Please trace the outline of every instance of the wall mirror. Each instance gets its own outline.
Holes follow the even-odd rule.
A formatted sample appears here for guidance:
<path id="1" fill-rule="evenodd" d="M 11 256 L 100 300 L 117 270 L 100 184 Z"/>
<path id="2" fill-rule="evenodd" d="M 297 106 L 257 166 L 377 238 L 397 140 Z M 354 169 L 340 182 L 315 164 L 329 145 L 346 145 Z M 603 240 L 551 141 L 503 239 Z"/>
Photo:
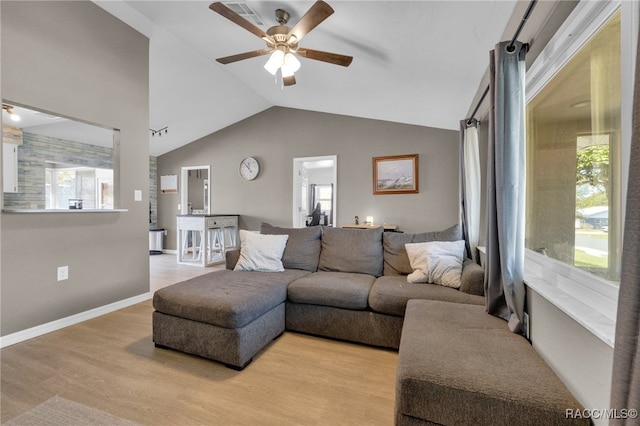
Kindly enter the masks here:
<path id="1" fill-rule="evenodd" d="M 119 130 L 84 122 L 34 108 L 17 105 L 9 101 L 3 101 L 3 210 L 43 210 L 47 211 L 74 210 L 112 210 L 117 208 L 118 192 L 118 158 Z"/>
<path id="2" fill-rule="evenodd" d="M 181 168 L 181 214 L 210 214 L 210 165 L 203 166 L 186 166 Z"/>

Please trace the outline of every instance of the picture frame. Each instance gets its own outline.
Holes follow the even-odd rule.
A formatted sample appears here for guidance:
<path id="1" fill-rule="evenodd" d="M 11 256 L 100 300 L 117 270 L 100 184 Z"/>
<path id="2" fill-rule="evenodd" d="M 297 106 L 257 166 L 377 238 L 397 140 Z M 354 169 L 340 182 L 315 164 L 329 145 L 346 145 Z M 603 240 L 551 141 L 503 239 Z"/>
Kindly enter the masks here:
<path id="1" fill-rule="evenodd" d="M 178 193 L 178 175 L 162 175 L 160 178 L 160 187 L 161 193 Z"/>
<path id="2" fill-rule="evenodd" d="M 373 195 L 394 194 L 411 194 L 419 192 L 419 179 L 418 154 L 410 154 L 406 155 L 401 155 L 373 157 Z"/>

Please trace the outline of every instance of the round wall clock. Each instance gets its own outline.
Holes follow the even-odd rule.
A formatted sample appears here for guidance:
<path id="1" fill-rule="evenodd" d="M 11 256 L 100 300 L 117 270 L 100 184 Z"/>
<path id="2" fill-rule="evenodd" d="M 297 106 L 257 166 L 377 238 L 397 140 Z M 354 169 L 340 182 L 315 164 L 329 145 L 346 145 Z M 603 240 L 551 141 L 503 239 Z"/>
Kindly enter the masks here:
<path id="1" fill-rule="evenodd" d="M 247 180 L 252 180 L 256 178 L 259 173 L 260 167 L 259 163 L 254 157 L 248 157 L 243 159 L 240 163 L 239 170 L 240 175 Z"/>

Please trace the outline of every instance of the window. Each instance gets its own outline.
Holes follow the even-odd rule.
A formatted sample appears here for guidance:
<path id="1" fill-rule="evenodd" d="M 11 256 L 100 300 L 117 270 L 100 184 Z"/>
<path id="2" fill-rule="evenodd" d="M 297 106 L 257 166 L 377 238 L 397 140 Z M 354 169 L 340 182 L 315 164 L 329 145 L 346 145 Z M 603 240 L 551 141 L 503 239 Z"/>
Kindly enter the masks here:
<path id="1" fill-rule="evenodd" d="M 327 218 L 327 225 L 333 225 L 333 184 L 310 184 L 311 192 L 309 211 L 313 211 L 319 203 L 321 211 Z"/>
<path id="2" fill-rule="evenodd" d="M 526 72 L 527 118 L 527 214 L 526 221 L 525 282 L 527 286 L 613 348 L 624 223 L 624 212 L 631 140 L 631 127 L 633 87 L 640 9 L 639 2 L 609 1 L 580 1 L 571 14 Z"/>
<path id="3" fill-rule="evenodd" d="M 580 269 L 614 283 L 620 279 L 621 229 L 620 159 L 621 145 L 621 102 L 620 11 L 618 10 L 529 102 L 527 108 L 527 155 L 529 163 L 527 181 L 527 230 L 526 247 L 563 263 Z"/>
<path id="4" fill-rule="evenodd" d="M 67 166 L 50 163 L 45 169 L 45 201 L 46 209 L 68 209 L 73 200 L 82 200 L 82 209 L 114 209 L 113 170 L 85 167 Z"/>

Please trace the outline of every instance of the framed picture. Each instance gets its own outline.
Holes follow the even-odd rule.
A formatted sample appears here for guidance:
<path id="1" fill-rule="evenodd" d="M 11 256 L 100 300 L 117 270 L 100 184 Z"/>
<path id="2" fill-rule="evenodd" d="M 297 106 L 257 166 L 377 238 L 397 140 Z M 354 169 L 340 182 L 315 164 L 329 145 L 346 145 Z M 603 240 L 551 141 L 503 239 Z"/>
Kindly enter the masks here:
<path id="1" fill-rule="evenodd" d="M 374 195 L 387 194 L 407 194 L 419 192 L 418 183 L 418 154 L 411 154 L 409 155 L 404 155 L 377 157 L 373 157 L 373 191 Z"/>
<path id="2" fill-rule="evenodd" d="M 178 193 L 178 175 L 162 175 L 160 178 L 160 188 L 162 193 Z"/>

